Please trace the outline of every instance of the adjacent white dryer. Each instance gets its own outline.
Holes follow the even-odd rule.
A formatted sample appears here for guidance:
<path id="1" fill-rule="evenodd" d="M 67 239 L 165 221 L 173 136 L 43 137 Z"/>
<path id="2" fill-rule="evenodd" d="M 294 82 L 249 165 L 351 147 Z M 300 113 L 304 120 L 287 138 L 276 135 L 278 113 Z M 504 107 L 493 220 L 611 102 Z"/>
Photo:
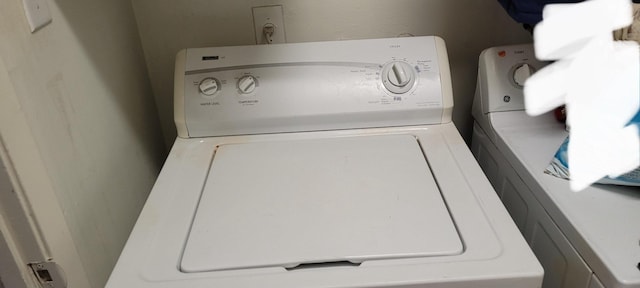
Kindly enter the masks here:
<path id="1" fill-rule="evenodd" d="M 640 287 L 640 191 L 636 188 L 596 184 L 578 193 L 570 191 L 569 182 L 544 173 L 558 148 L 568 135 L 563 124 L 557 122 L 552 113 L 534 117 L 528 116 L 524 110 L 522 86 L 525 77 L 546 65 L 535 59 L 533 45 L 518 45 L 492 48 L 483 51 L 480 57 L 477 89 L 472 110 L 475 120 L 472 141 L 472 151 L 511 215 L 546 271 L 542 287 L 591 288 L 603 287 L 612 288 Z"/>
<path id="2" fill-rule="evenodd" d="M 175 114 L 179 135 L 106 287 L 470 287 L 537 288 L 541 283 L 543 271 L 450 120 L 453 103 L 449 66 L 444 42 L 436 37 L 408 38 L 190 49 L 178 53 L 175 78 Z"/>

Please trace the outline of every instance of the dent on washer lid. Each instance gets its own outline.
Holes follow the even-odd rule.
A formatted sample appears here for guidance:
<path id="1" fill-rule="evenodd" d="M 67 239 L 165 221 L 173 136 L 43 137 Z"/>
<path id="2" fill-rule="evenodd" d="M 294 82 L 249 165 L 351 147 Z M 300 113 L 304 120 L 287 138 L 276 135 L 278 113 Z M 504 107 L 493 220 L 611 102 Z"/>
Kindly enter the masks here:
<path id="1" fill-rule="evenodd" d="M 359 263 L 367 260 L 452 255 L 463 253 L 461 241 L 417 140 L 410 135 L 394 135 L 222 145 L 217 149 L 182 257 L 181 271 L 193 272 L 270 267 L 292 268 L 304 264 L 344 261 Z"/>

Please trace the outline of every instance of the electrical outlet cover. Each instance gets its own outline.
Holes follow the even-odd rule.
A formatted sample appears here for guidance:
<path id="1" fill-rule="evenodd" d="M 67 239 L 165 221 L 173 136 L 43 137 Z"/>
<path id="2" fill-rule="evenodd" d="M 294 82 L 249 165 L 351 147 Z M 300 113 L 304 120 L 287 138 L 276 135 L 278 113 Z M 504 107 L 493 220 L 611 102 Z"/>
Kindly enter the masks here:
<path id="1" fill-rule="evenodd" d="M 286 41 L 284 24 L 283 17 L 283 5 L 276 5 L 272 6 L 252 7 L 254 22 L 254 26 L 257 44 L 265 44 L 285 43 Z M 275 29 L 271 38 L 271 42 L 267 43 L 267 39 L 263 33 L 263 28 L 268 24 L 273 24 Z"/>
<path id="2" fill-rule="evenodd" d="M 52 19 L 48 5 L 46 0 L 23 0 L 23 4 L 26 16 L 32 33 L 48 24 L 48 23 L 52 22 Z"/>

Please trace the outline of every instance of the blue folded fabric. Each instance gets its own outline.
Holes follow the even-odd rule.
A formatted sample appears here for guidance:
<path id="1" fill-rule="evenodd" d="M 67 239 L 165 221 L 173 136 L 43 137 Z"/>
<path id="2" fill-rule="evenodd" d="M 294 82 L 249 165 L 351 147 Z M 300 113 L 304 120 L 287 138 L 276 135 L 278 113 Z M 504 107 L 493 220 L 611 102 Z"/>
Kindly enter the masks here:
<path id="1" fill-rule="evenodd" d="M 640 129 L 640 109 L 638 112 L 630 122 L 630 124 L 634 124 L 639 126 Z"/>
<path id="2" fill-rule="evenodd" d="M 542 10 L 546 4 L 555 3 L 576 3 L 584 1 L 582 0 L 498 0 L 499 2 L 509 14 L 513 19 L 520 23 L 526 24 L 534 26 L 542 20 Z"/>
<path id="3" fill-rule="evenodd" d="M 568 151 L 569 137 L 567 137 L 560 146 L 549 165 L 544 172 L 545 173 L 563 179 L 570 179 L 570 174 L 568 162 Z M 605 177 L 597 182 L 600 184 L 610 184 L 628 186 L 640 186 L 640 167 L 639 167 L 615 178 Z M 640 109 L 638 112 L 630 122 L 629 125 L 637 125 L 640 130 Z"/>

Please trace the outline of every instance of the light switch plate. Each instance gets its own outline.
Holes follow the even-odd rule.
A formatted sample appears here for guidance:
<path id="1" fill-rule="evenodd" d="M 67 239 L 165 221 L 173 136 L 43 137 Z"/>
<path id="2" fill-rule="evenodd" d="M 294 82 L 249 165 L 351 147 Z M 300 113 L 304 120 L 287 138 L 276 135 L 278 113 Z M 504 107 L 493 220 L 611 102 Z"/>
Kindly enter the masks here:
<path id="1" fill-rule="evenodd" d="M 256 40 L 256 44 L 265 44 L 285 43 L 286 41 L 283 14 L 283 5 L 276 5 L 272 6 L 252 7 Z M 263 28 L 268 24 L 273 24 L 274 31 L 271 37 L 271 42 L 267 43 L 267 40 L 263 32 Z"/>
<path id="2" fill-rule="evenodd" d="M 30 27 L 32 33 L 50 23 L 52 19 L 48 5 L 46 0 L 23 0 L 23 4 L 26 16 L 29 23 Z"/>

